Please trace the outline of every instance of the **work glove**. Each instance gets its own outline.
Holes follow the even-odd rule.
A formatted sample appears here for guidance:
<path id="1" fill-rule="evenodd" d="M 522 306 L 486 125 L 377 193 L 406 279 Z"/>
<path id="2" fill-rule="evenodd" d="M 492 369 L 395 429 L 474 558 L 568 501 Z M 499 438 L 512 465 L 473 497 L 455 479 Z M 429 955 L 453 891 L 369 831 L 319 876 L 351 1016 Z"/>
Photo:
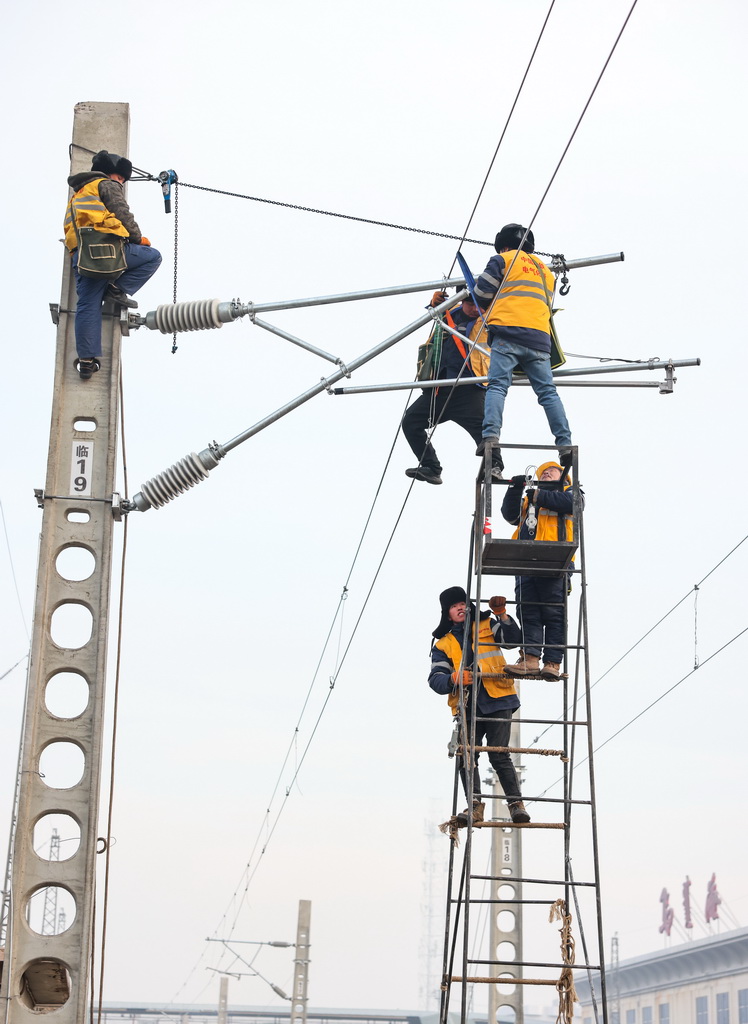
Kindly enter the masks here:
<path id="1" fill-rule="evenodd" d="M 447 294 L 443 291 L 436 291 L 433 295 L 430 305 L 435 306 L 439 305 L 447 299 Z"/>
<path id="2" fill-rule="evenodd" d="M 526 493 L 527 498 L 529 503 L 533 503 L 535 499 L 536 488 L 530 488 Z"/>
<path id="3" fill-rule="evenodd" d="M 463 686 L 470 686 L 473 682 L 473 673 L 469 670 L 462 670 L 462 680 Z M 451 677 L 453 684 L 456 688 L 459 684 L 459 672 L 454 672 Z"/>
<path id="4" fill-rule="evenodd" d="M 494 596 L 489 599 L 489 606 L 491 610 L 496 616 L 500 617 L 503 615 L 507 614 L 506 605 L 506 598 L 503 596 Z"/>
<path id="5" fill-rule="evenodd" d="M 146 236 L 142 236 L 140 244 L 146 246 L 151 246 L 151 242 L 150 241 Z"/>
<path id="6" fill-rule="evenodd" d="M 520 474 L 511 477 L 510 484 L 511 488 L 523 488 L 526 482 L 526 478 L 524 474 Z"/>

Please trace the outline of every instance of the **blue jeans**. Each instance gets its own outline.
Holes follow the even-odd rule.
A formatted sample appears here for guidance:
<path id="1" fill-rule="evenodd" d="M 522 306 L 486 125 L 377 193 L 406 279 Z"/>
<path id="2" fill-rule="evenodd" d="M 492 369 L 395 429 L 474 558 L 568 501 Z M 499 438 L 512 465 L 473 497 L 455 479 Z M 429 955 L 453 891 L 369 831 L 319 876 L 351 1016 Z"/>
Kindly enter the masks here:
<path id="1" fill-rule="evenodd" d="M 72 259 L 78 297 L 75 321 L 75 333 L 78 358 L 87 359 L 101 356 L 102 304 L 109 281 L 82 276 L 77 272 L 77 250 Z M 124 247 L 127 261 L 127 269 L 114 283 L 127 294 L 134 294 L 151 278 L 160 265 L 162 257 L 158 251 L 149 246 L 137 245 L 126 242 Z"/>
<path id="2" fill-rule="evenodd" d="M 526 373 L 539 402 L 543 407 L 556 443 L 559 447 L 571 445 L 571 434 L 564 408 L 553 381 L 549 354 L 501 338 L 494 327 L 490 327 L 491 345 L 491 355 L 488 386 L 486 391 L 483 438 L 500 437 L 503 420 L 503 412 L 506 395 L 512 381 L 512 371 L 517 367 Z"/>

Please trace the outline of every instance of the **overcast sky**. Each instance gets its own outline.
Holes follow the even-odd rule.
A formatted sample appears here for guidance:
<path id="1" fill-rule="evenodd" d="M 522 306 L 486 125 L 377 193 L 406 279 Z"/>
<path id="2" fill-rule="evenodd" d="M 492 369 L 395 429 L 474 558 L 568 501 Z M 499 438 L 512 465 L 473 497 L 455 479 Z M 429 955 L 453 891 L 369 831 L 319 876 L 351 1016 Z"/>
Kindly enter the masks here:
<path id="1" fill-rule="evenodd" d="M 130 517 L 106 999 L 212 1001 L 219 983 L 211 968 L 231 963 L 205 936 L 294 940 L 298 899 L 312 899 L 310 1000 L 313 1005 L 433 1008 L 424 995 L 425 879 L 442 871 L 448 842 L 428 840 L 452 806 L 448 711 L 425 684 L 440 590 L 466 581 L 476 461 L 468 434 L 448 423 L 434 438 L 444 467 L 444 486 L 415 485 L 297 780 L 292 780 L 409 489 L 410 450 L 400 436 L 352 577 L 349 572 L 407 397 L 401 392 L 315 399 L 232 452 L 202 485 L 164 509 Z M 130 103 L 132 161 L 153 174 L 172 167 L 186 183 L 459 235 L 464 229 L 547 10 L 545 3 L 387 1 L 355 8 L 336 2 L 130 4 L 96 12 L 33 0 L 4 13 L 4 364 L 0 424 L 5 441 L 0 493 L 8 542 L 0 544 L 0 675 L 26 654 L 32 614 L 40 517 L 32 490 L 44 485 L 55 340 L 47 303 L 58 301 L 73 108 L 80 100 Z M 640 0 L 535 224 L 536 248 L 574 258 L 624 250 L 626 262 L 574 272 L 557 326 L 574 366 L 600 359 L 701 358 L 702 366 L 681 371 L 672 397 L 646 389 L 563 389 L 585 490 L 592 679 L 598 679 L 746 535 L 743 453 L 745 326 L 740 248 L 745 237 L 745 4 Z M 712 871 L 733 920 L 748 924 L 744 794 L 745 636 L 706 662 L 746 627 L 746 543 L 704 582 L 685 602 L 594 689 L 595 740 L 599 745 L 702 661 L 703 665 L 596 757 L 606 948 L 617 931 L 622 959 L 661 948 L 659 895 L 665 886 L 681 923 L 680 886 L 689 874 L 697 923 Z M 457 243 L 181 188 L 178 297 L 267 301 L 436 279 L 450 271 Z M 331 365 L 244 321 L 178 340 L 141 329 L 123 343 L 129 492 L 189 452 L 232 437 L 330 374 Z M 502 223 L 531 219 L 629 9 L 630 0 L 559 0 L 470 229 L 470 238 L 491 240 Z M 421 314 L 429 296 L 417 295 L 265 315 L 266 319 L 349 361 Z M 164 267 L 138 296 L 142 312 L 172 300 L 173 226 L 156 183 L 131 184 L 129 202 L 145 234 L 164 254 Z M 0 852 L 10 819 L 25 670 L 25 661 L 0 680 Z M 508 443 L 550 443 L 545 417 L 527 388 L 508 397 L 503 438 Z M 354 374 L 353 384 L 412 380 L 421 332 Z M 562 868 L 553 836 L 526 832 L 525 860 L 552 876 Z M 264 950 L 255 964 L 273 983 L 291 986 L 290 950 Z M 527 717 L 559 713 L 554 687 L 527 683 L 523 697 Z M 281 1004 L 260 979 L 231 981 L 231 1002 Z M 283 763 L 345 584 L 348 592 L 285 768 Z M 537 793 L 554 779 L 555 766 L 528 764 L 524 791 Z M 479 272 L 493 250 L 466 243 L 465 258 Z M 545 951 L 555 956 L 556 928 L 531 925 Z M 540 452 L 507 459 L 510 474 L 543 460 Z M 234 899 L 249 861 L 253 876 L 244 900 Z M 260 861 L 256 860 L 290 786 L 283 813 Z M 489 837 L 476 837 L 476 864 L 488 853 Z M 512 581 L 497 577 L 488 588 L 511 595 Z"/>

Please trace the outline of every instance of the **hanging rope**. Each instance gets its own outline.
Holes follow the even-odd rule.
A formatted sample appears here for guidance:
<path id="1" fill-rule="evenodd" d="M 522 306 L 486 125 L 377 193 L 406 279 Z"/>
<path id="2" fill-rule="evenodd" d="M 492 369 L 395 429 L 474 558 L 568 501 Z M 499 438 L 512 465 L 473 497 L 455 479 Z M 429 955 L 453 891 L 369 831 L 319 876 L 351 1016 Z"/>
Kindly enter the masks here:
<path id="1" fill-rule="evenodd" d="M 562 960 L 565 965 L 557 982 L 556 986 L 559 996 L 559 1010 L 556 1020 L 556 1024 L 571 1024 L 574 1013 L 574 1002 L 578 1002 L 578 997 L 575 989 L 572 966 L 575 962 L 575 942 L 571 932 L 572 917 L 567 911 L 565 899 L 560 898 L 550 907 L 549 922 L 556 920 L 562 921 L 562 926 L 559 930 L 561 937 L 561 954 Z"/>

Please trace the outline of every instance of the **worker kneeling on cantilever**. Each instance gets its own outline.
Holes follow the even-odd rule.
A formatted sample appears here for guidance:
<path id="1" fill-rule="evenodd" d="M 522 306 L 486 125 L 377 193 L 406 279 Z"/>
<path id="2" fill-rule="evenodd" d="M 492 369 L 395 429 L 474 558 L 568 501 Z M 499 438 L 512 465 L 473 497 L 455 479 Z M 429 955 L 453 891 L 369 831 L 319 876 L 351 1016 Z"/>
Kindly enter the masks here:
<path id="1" fill-rule="evenodd" d="M 559 451 L 560 460 L 563 466 L 571 465 L 571 434 L 564 408 L 553 381 L 551 363 L 550 316 L 554 283 L 553 276 L 543 262 L 534 257 L 534 235 L 519 224 L 508 224 L 496 235 L 495 246 L 498 255 L 493 257 L 475 283 L 476 299 L 486 311 L 491 347 L 491 356 L 482 435 L 476 454 L 482 456 L 487 446 L 492 452 L 492 476 L 500 480 L 503 466 L 499 452 L 499 441 L 503 420 L 504 403 L 515 369 L 523 371 L 544 410 Z"/>
<path id="2" fill-rule="evenodd" d="M 434 691 L 449 698 L 448 702 L 455 717 L 459 714 L 459 682 L 461 670 L 464 691 L 467 696 L 465 707 L 465 732 L 469 737 L 471 728 L 471 704 L 469 688 L 477 678 L 475 743 L 481 746 L 484 736 L 488 747 L 505 747 L 509 744 L 512 714 L 520 703 L 513 681 L 504 676 L 505 660 L 498 645 L 515 646 L 521 641 L 519 625 L 506 613 L 506 598 L 493 596 L 489 601 L 490 611 L 481 612 L 479 622 L 475 618 L 475 609 L 471 603 L 471 625 L 465 662 L 462 662 L 467 608 L 466 591 L 460 587 L 451 587 L 440 594 L 441 620 L 433 635 L 431 671 L 427 682 Z M 522 801 L 519 782 L 510 753 L 491 751 L 488 756 L 502 786 L 513 822 L 526 823 L 531 821 Z M 439 828 L 453 834 L 453 829 L 467 826 L 471 803 L 473 823 L 483 822 L 485 807 L 481 795 L 481 787 L 477 753 L 474 760 L 472 787 L 468 787 L 464 755 L 460 759 L 461 777 L 469 807 Z M 477 659 L 472 640 L 477 626 Z"/>
<path id="3" fill-rule="evenodd" d="M 436 485 L 442 484 L 442 468 L 436 452 L 427 435 L 427 429 L 441 422 L 452 421 L 464 428 L 477 444 L 481 441 L 484 411 L 485 385 L 475 383 L 463 386 L 446 386 L 435 389 L 425 389 L 421 395 L 406 411 L 401 424 L 404 435 L 419 462 L 418 466 L 404 470 L 406 476 Z M 428 379 L 452 379 L 485 376 L 487 372 L 488 358 L 477 348 L 465 344 L 463 340 L 436 326 L 428 342 L 439 349 L 433 352 Z M 444 315 L 447 324 L 473 341 L 481 334 L 480 311 L 470 300 L 466 300 Z M 435 306 L 447 300 L 446 292 L 434 292 L 431 305 Z"/>

